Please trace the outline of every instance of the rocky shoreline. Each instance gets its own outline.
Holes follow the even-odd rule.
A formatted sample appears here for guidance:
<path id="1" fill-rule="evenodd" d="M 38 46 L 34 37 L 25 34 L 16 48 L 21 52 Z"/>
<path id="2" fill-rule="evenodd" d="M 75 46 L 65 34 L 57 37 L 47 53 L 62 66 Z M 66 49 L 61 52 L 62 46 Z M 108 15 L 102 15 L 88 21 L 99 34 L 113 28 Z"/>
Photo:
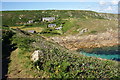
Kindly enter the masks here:
<path id="1" fill-rule="evenodd" d="M 120 44 L 118 40 L 119 36 L 118 35 L 118 31 L 116 30 L 117 31 L 113 30 L 108 30 L 110 31 L 107 31 L 103 33 L 93 34 L 81 36 L 77 34 L 78 35 L 71 35 L 65 36 L 51 37 L 49 38 L 53 41 L 56 42 L 62 46 L 64 46 L 68 49 L 73 50 L 77 50 L 81 48 L 98 48 L 106 46 L 110 46 L 119 45 Z"/>

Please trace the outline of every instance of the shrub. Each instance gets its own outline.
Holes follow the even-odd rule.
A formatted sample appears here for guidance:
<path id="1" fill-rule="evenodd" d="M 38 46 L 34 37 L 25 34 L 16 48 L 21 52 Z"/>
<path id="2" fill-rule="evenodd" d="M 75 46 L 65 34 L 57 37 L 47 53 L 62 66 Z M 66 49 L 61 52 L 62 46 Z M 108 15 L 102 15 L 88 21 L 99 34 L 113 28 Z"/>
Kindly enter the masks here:
<path id="1" fill-rule="evenodd" d="M 62 30 L 55 30 L 51 28 L 46 28 L 48 29 L 45 29 L 40 33 L 43 34 L 47 33 L 52 34 L 63 34 Z"/>
<path id="2" fill-rule="evenodd" d="M 23 26 L 32 26 L 32 24 L 26 24 Z"/>
<path id="3" fill-rule="evenodd" d="M 94 34 L 98 32 L 96 31 L 91 31 L 90 33 Z"/>
<path id="4" fill-rule="evenodd" d="M 34 39 L 27 37 L 20 37 L 16 35 L 14 36 L 13 37 L 13 43 L 18 45 L 16 46 L 22 50 L 26 50 L 29 51 L 31 46 L 30 43 L 36 41 Z"/>

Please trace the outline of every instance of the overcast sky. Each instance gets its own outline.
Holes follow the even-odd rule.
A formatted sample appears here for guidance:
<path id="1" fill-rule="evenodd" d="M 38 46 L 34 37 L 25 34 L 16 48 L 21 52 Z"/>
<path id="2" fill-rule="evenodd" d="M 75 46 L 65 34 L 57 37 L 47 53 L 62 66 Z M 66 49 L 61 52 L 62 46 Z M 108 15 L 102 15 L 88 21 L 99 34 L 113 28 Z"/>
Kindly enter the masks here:
<path id="1" fill-rule="evenodd" d="M 118 13 L 118 1 L 120 0 L 65 0 L 67 1 L 63 0 L 2 0 L 2 10 L 54 10 L 52 9 L 59 10 L 90 10 L 98 12 L 109 13 L 116 13 L 114 14 Z M 73 2 L 74 1 L 76 2 Z"/>

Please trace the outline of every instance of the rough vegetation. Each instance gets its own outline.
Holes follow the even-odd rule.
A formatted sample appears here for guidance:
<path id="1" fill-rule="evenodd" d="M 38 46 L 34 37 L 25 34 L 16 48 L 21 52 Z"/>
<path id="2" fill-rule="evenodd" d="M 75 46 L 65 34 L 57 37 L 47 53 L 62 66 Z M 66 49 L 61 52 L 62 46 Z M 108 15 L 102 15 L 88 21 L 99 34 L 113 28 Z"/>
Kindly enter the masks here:
<path id="1" fill-rule="evenodd" d="M 79 53 L 72 51 L 67 50 L 66 48 L 62 47 L 57 44 L 52 42 L 46 41 L 43 37 L 34 35 L 32 34 L 27 35 L 22 32 L 16 30 L 16 35 L 14 35 L 13 40 L 14 43 L 16 43 L 18 48 L 19 48 L 18 57 L 23 59 L 22 60 L 21 66 L 24 63 L 25 68 L 31 70 L 28 72 L 26 72 L 30 74 L 34 77 L 49 78 L 118 78 L 119 76 L 119 65 L 118 67 L 119 62 L 115 61 L 107 60 L 100 60 L 96 58 L 88 57 L 79 54 Z M 31 55 L 35 50 L 39 50 L 43 52 L 39 55 L 41 56 L 39 60 L 35 62 L 30 61 L 31 59 Z M 31 73 L 32 70 L 35 73 Z M 23 60 L 26 59 L 27 57 L 27 60 Z M 36 73 L 38 74 L 33 74 Z M 27 48 L 26 46 L 27 44 Z"/>
<path id="2" fill-rule="evenodd" d="M 102 19 L 113 19 L 117 20 L 117 15 L 110 14 L 106 14 L 100 13 L 102 14 L 95 12 L 91 11 L 77 10 L 42 10 L 34 11 L 36 10 L 31 11 L 27 11 L 27 10 L 25 11 L 4 11 L 2 12 L 3 24 L 6 25 L 14 26 L 19 25 L 23 25 L 23 24 L 28 22 L 29 20 L 33 20 L 35 22 L 40 22 L 42 17 L 46 17 L 53 16 L 59 18 L 65 19 L 70 18 L 87 18 Z"/>

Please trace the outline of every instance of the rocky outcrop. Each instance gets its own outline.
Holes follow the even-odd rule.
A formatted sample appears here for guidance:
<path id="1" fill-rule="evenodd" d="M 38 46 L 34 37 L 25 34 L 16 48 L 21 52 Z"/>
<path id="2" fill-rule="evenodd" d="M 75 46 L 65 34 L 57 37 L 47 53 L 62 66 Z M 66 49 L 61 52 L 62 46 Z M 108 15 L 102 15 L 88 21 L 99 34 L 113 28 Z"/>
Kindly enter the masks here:
<path id="1" fill-rule="evenodd" d="M 78 35 L 72 35 L 60 37 L 51 37 L 52 40 L 58 43 L 62 46 L 64 46 L 69 49 L 72 50 L 76 50 L 82 48 L 91 48 L 100 47 L 107 46 L 111 46 L 119 44 L 118 41 L 118 32 L 116 31 L 110 30 L 112 31 L 108 31 L 103 33 L 99 33 L 95 35 L 96 34 L 92 35 L 94 34 L 90 35 L 86 35 L 82 36 Z"/>
<path id="2" fill-rule="evenodd" d="M 83 29 L 78 33 L 82 34 L 86 32 L 88 32 L 88 28 L 85 28 Z"/>
<path id="3" fill-rule="evenodd" d="M 43 51 L 37 50 L 33 52 L 31 60 L 34 62 L 37 62 L 35 61 L 39 60 L 40 56 L 40 53 Z"/>
<path id="4" fill-rule="evenodd" d="M 116 14 L 112 15 L 114 14 L 107 14 L 99 13 L 99 17 L 100 16 L 106 19 L 111 20 L 118 20 L 118 15 Z"/>

